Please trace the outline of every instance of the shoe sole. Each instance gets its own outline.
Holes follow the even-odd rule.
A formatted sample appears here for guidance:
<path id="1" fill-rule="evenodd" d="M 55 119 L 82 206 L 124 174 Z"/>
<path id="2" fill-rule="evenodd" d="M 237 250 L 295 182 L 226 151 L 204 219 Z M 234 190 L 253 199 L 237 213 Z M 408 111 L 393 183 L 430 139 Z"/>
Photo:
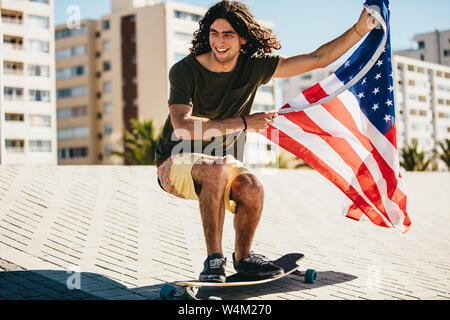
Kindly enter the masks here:
<path id="1" fill-rule="evenodd" d="M 225 276 L 211 275 L 207 275 L 205 276 L 200 276 L 199 279 L 200 281 L 205 282 L 213 282 L 222 283 L 226 282 L 226 278 Z"/>

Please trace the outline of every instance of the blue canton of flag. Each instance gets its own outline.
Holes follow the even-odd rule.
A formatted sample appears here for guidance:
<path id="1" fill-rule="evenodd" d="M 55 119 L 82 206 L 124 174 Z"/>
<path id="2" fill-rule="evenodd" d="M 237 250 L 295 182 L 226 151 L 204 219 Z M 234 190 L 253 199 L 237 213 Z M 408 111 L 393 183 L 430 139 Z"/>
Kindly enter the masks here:
<path id="1" fill-rule="evenodd" d="M 365 3 L 369 6 L 376 6 L 380 9 L 380 13 L 386 23 L 386 28 L 387 40 L 381 54 L 367 74 L 348 90 L 353 93 L 358 100 L 361 109 L 371 122 L 382 134 L 386 134 L 391 129 L 395 122 L 394 95 L 392 60 L 390 42 L 390 28 L 389 21 L 390 15 L 389 4 L 386 2 L 381 2 L 372 0 Z M 363 43 L 347 61 L 335 73 L 338 78 L 346 84 L 353 79 L 369 61 L 372 56 L 369 52 L 375 52 L 374 48 L 379 46 L 382 42 L 385 32 L 380 26 L 370 33 Z"/>

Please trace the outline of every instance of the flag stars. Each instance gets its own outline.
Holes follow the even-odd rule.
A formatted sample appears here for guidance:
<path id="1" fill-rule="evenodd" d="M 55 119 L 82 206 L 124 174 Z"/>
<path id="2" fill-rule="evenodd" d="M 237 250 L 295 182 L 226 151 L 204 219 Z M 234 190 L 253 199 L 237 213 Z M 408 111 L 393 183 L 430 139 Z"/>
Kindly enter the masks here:
<path id="1" fill-rule="evenodd" d="M 378 104 L 374 104 L 372 108 L 373 111 L 375 111 L 379 108 L 379 104 L 377 103 Z"/>
<path id="2" fill-rule="evenodd" d="M 390 85 L 388 89 L 391 93 L 392 91 L 393 93 L 394 89 L 393 85 Z"/>
<path id="3" fill-rule="evenodd" d="M 345 68 L 348 68 L 350 65 L 350 61 L 346 61 L 345 64 Z"/>
<path id="4" fill-rule="evenodd" d="M 388 106 L 392 106 L 393 104 L 393 102 L 392 101 L 388 99 L 386 102 L 387 107 Z"/>
<path id="5" fill-rule="evenodd" d="M 365 96 L 363 92 L 362 92 L 358 94 L 358 96 L 360 99 L 365 98 Z"/>
<path id="6" fill-rule="evenodd" d="M 392 120 L 392 116 L 387 114 L 386 114 L 383 120 L 387 121 L 386 122 L 386 123 Z"/>
<path id="7" fill-rule="evenodd" d="M 381 73 L 378 73 L 375 77 L 376 81 L 377 80 L 381 78 Z"/>
<path id="8" fill-rule="evenodd" d="M 366 82 L 367 84 L 367 80 L 365 77 L 362 82 L 362 84 L 363 86 Z"/>
<path id="9" fill-rule="evenodd" d="M 375 95 L 376 95 L 380 92 L 379 88 L 375 88 L 372 93 Z"/>
<path id="10" fill-rule="evenodd" d="M 378 60 L 377 65 L 379 67 L 381 67 L 383 64 L 383 60 Z"/>

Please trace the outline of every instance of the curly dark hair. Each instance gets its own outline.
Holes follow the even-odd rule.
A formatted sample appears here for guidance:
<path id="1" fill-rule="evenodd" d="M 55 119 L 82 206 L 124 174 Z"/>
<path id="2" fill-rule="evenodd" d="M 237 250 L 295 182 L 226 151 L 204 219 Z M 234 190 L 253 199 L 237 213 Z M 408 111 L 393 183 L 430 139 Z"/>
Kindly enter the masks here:
<path id="1" fill-rule="evenodd" d="M 267 30 L 260 26 L 246 5 L 237 1 L 222 0 L 210 8 L 199 23 L 199 29 L 194 32 L 194 36 L 190 50 L 191 53 L 196 56 L 211 51 L 209 40 L 209 36 L 210 28 L 216 19 L 223 18 L 228 21 L 240 37 L 247 39 L 247 43 L 241 47 L 241 53 L 250 57 L 254 55 L 259 56 L 265 53 L 271 53 L 273 49 L 279 50 L 281 45 L 277 38 Z"/>

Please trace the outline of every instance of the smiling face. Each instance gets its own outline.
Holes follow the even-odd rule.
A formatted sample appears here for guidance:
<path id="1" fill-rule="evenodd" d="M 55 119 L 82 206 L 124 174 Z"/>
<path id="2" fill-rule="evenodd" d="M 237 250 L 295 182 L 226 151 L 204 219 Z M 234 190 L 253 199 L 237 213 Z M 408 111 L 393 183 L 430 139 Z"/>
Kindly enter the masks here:
<path id="1" fill-rule="evenodd" d="M 247 42 L 246 39 L 240 37 L 238 34 L 227 20 L 222 18 L 219 18 L 214 21 L 210 28 L 209 38 L 209 42 L 211 49 L 212 54 L 216 61 L 221 64 L 231 64 L 236 63 L 238 57 L 240 52 L 241 46 Z"/>

